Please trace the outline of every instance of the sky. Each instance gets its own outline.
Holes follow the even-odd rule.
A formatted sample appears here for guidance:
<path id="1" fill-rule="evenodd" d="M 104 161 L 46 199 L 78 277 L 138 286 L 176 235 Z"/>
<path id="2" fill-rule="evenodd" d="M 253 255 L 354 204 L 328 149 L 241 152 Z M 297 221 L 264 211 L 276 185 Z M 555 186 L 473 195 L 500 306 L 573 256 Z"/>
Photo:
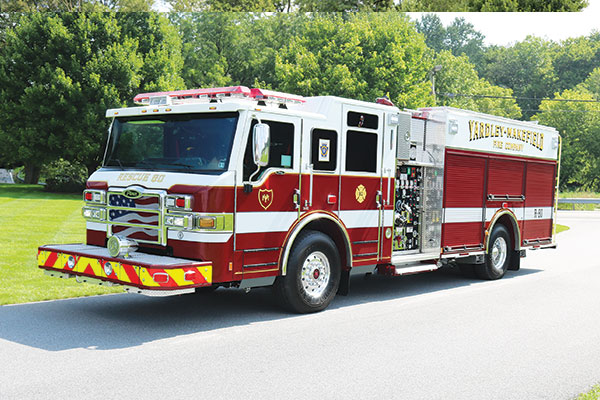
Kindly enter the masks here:
<path id="1" fill-rule="evenodd" d="M 504 46 L 524 39 L 529 35 L 533 35 L 551 40 L 558 41 L 573 37 L 589 35 L 593 30 L 600 31 L 600 0 L 589 0 L 589 6 L 581 12 L 571 13 L 437 13 L 445 27 L 458 17 L 462 17 L 472 24 L 476 30 L 485 35 L 485 45 L 500 45 Z M 414 19 L 419 19 L 422 13 L 408 13 Z"/>

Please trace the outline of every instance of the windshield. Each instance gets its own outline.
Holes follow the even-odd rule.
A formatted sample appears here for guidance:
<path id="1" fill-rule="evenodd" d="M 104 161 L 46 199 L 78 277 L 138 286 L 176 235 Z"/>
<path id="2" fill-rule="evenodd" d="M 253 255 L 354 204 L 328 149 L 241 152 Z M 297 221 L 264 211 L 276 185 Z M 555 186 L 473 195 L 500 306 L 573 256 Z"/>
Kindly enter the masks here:
<path id="1" fill-rule="evenodd" d="M 112 167 L 187 172 L 198 172 L 219 173 L 227 169 L 238 118 L 238 113 L 212 113 L 210 114 L 161 115 L 152 116 L 116 118 L 113 124 L 104 167 Z"/>

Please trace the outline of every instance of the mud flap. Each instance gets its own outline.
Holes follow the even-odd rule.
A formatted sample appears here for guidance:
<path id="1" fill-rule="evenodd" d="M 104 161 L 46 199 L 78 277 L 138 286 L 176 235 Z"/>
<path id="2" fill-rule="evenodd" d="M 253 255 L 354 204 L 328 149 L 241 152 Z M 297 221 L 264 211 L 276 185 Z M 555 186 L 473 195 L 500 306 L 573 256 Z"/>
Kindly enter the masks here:
<path id="1" fill-rule="evenodd" d="M 338 295 L 347 296 L 349 292 L 350 276 L 350 271 L 348 270 L 342 270 L 340 278 L 340 281 L 337 293 Z"/>

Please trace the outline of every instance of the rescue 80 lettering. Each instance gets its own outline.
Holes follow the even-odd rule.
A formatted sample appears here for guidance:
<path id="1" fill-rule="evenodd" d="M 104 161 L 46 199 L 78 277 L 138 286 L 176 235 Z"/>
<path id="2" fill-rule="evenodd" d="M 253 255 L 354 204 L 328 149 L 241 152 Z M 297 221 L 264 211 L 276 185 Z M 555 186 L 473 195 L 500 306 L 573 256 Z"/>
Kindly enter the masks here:
<path id="1" fill-rule="evenodd" d="M 38 248 L 38 264 L 48 275 L 103 285 L 121 285 L 126 291 L 158 296 L 183 294 L 228 287 L 247 289 L 272 285 L 281 305 L 294 312 L 307 313 L 325 309 L 337 294 L 348 294 L 351 275 L 375 273 L 392 276 L 426 272 L 445 267 L 458 267 L 483 279 L 500 279 L 510 270 L 518 270 L 527 249 L 554 248 L 560 140 L 558 132 L 551 127 L 447 107 L 402 111 L 384 97 L 372 103 L 330 96 L 305 97 L 266 90 L 235 86 L 139 94 L 133 99 L 137 106 L 107 110 L 111 125 L 102 167 L 91 175 L 84 190 L 82 215 L 86 220 L 86 243 L 42 246 Z"/>

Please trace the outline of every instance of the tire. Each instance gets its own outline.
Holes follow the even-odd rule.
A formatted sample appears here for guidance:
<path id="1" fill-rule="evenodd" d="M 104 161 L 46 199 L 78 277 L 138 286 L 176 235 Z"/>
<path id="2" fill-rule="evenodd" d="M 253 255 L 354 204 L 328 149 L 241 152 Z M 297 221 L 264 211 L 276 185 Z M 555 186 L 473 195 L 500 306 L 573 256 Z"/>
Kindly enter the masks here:
<path id="1" fill-rule="evenodd" d="M 298 313 L 308 313 L 321 311 L 329 305 L 335 296 L 340 283 L 341 261 L 335 244 L 330 237 L 321 232 L 315 231 L 307 231 L 301 233 L 296 240 L 290 253 L 287 268 L 287 274 L 278 278 L 275 284 L 275 292 L 281 304 L 290 311 Z"/>
<path id="2" fill-rule="evenodd" d="M 510 235 L 507 229 L 503 225 L 499 224 L 493 228 L 489 243 L 490 246 L 485 257 L 485 263 L 476 266 L 475 270 L 479 278 L 489 280 L 494 280 L 502 278 L 505 274 L 508 268 L 511 258 L 512 251 Z"/>

